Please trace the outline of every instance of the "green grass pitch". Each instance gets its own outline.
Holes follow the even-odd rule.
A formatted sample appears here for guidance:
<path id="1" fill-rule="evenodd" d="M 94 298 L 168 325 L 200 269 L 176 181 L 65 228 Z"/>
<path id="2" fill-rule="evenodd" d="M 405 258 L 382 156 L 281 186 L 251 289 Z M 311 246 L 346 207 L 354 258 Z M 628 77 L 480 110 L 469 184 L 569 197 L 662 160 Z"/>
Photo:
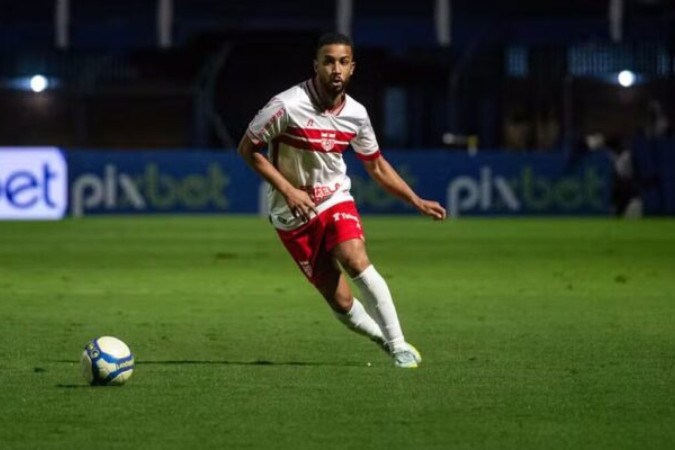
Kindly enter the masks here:
<path id="1" fill-rule="evenodd" d="M 671 220 L 551 219 L 426 221 L 421 218 L 365 217 L 370 257 L 390 284 L 407 338 L 420 349 L 425 359 L 417 370 L 399 370 L 375 345 L 343 328 L 301 275 L 263 218 L 235 217 L 199 217 L 97 218 L 50 223 L 0 222 L 0 448 L 5 449 L 211 449 L 240 448 L 403 449 L 675 449 L 675 223 Z M 115 335 L 126 341 L 137 356 L 136 372 L 124 387 L 87 387 L 79 372 L 79 355 L 87 340 L 100 335 Z"/>

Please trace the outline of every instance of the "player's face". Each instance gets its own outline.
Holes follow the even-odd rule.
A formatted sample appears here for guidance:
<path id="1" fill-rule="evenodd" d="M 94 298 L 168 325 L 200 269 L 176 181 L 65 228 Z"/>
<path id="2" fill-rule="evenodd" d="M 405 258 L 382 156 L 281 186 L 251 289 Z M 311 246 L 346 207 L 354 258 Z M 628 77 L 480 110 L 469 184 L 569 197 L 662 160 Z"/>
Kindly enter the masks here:
<path id="1" fill-rule="evenodd" d="M 314 62 L 314 68 L 319 81 L 327 93 L 336 96 L 344 92 L 354 71 L 355 63 L 353 60 L 352 47 L 342 44 L 332 44 L 321 47 L 317 54 L 317 58 Z"/>

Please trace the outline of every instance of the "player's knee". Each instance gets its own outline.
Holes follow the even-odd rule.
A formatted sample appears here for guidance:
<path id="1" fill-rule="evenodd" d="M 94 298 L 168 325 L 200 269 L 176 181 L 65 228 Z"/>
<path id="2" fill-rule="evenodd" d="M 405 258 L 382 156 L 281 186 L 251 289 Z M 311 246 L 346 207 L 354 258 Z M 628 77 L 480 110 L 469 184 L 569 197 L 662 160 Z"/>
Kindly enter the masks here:
<path id="1" fill-rule="evenodd" d="M 361 254 L 359 255 L 351 255 L 345 259 L 341 263 L 343 267 L 352 279 L 357 276 L 363 272 L 371 264 L 366 254 Z"/>
<path id="2" fill-rule="evenodd" d="M 333 296 L 323 296 L 333 311 L 340 314 L 344 314 L 348 313 L 351 309 L 353 304 L 353 297 L 350 295 L 343 295 L 337 294 Z"/>
<path id="3" fill-rule="evenodd" d="M 353 239 L 340 244 L 333 249 L 333 255 L 351 278 L 357 276 L 370 265 L 370 262 L 362 240 Z"/>

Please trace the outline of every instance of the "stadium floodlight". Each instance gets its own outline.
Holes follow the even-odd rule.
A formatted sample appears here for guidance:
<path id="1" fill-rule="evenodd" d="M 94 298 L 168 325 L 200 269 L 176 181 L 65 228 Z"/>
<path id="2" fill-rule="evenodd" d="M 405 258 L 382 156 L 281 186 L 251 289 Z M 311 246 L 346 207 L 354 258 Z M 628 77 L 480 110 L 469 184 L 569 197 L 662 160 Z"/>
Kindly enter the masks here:
<path id="1" fill-rule="evenodd" d="M 30 88 L 33 92 L 38 93 L 42 92 L 49 87 L 49 82 L 47 78 L 42 75 L 38 74 L 31 77 L 30 82 Z"/>
<path id="2" fill-rule="evenodd" d="M 623 87 L 627 88 L 633 86 L 636 80 L 636 76 L 635 73 L 629 70 L 622 70 L 617 76 L 617 80 L 619 84 Z"/>
<path id="3" fill-rule="evenodd" d="M 54 89 L 59 87 L 61 83 L 59 79 L 54 77 L 41 74 L 33 74 L 35 75 L 20 76 L 3 80 L 0 80 L 0 87 L 5 87 L 22 91 L 27 91 L 35 93 L 40 93 L 44 91 Z"/>

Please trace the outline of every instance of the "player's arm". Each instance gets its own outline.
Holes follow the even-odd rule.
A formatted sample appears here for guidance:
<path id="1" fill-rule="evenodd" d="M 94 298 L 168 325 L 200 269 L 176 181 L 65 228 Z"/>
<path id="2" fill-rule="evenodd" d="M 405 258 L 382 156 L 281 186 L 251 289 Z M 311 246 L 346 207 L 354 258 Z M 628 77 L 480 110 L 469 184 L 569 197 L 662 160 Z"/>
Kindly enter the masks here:
<path id="1" fill-rule="evenodd" d="M 284 177 L 264 155 L 260 153 L 261 148 L 260 144 L 255 144 L 246 133 L 241 140 L 237 150 L 239 154 L 249 166 L 279 192 L 283 195 L 293 215 L 307 221 L 312 213 L 317 214 L 316 207 L 307 192 L 296 188 Z"/>
<path id="2" fill-rule="evenodd" d="M 436 220 L 443 220 L 446 216 L 446 210 L 437 202 L 420 198 L 381 154 L 376 159 L 363 161 L 365 167 L 370 176 L 381 186 L 390 193 L 414 206 L 421 214 L 432 217 Z"/>

